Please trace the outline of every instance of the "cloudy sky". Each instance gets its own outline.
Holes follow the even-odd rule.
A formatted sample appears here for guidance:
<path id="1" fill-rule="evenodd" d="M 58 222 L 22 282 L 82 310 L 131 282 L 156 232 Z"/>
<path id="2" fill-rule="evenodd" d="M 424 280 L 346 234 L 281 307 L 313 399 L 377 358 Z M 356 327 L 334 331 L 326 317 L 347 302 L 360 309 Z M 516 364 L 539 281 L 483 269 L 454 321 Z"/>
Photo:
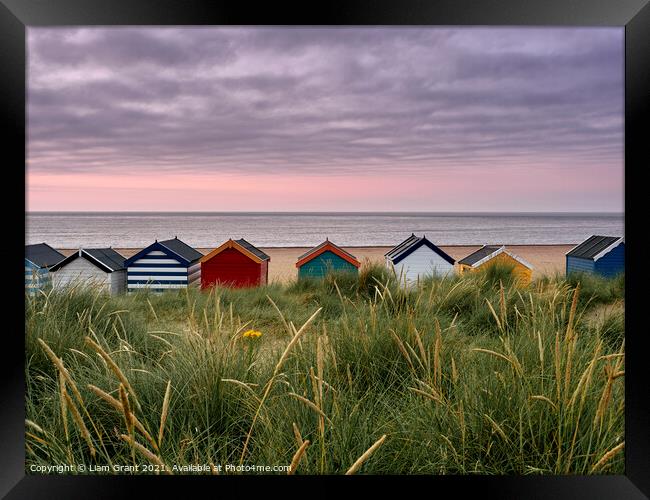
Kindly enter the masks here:
<path id="1" fill-rule="evenodd" d="M 295 211 L 623 211 L 624 46 L 622 28 L 346 28 L 342 29 L 170 28 L 28 28 L 28 143 L 27 188 L 28 210 Z"/>

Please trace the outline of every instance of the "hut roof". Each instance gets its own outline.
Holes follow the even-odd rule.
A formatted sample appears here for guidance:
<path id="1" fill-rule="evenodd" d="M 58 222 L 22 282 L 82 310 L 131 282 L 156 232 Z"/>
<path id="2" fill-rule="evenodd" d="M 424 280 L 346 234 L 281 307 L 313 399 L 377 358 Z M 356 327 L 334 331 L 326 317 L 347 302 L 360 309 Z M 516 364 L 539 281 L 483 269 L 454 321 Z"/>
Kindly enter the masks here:
<path id="1" fill-rule="evenodd" d="M 565 254 L 568 256 L 592 260 L 597 260 L 606 254 L 620 243 L 625 241 L 623 237 L 593 235 L 589 238 L 572 249 Z"/>
<path id="2" fill-rule="evenodd" d="M 323 253 L 327 251 L 330 251 L 344 260 L 358 268 L 361 264 L 354 256 L 337 245 L 326 239 L 327 240 L 301 255 L 296 263 L 296 267 L 299 267 Z"/>
<path id="3" fill-rule="evenodd" d="M 175 238 L 157 242 L 160 244 L 182 258 L 190 263 L 192 263 L 202 258 L 204 254 L 202 254 L 181 240 L 176 237 Z"/>
<path id="4" fill-rule="evenodd" d="M 260 263 L 265 260 L 270 260 L 269 256 L 242 238 L 235 240 L 230 239 L 201 258 L 201 262 L 208 261 L 220 253 L 229 248 L 234 248 L 251 259 L 258 263 Z"/>
<path id="5" fill-rule="evenodd" d="M 415 236 L 413 232 L 410 237 L 409 237 L 385 254 L 385 256 L 392 259 L 400 253 L 411 245 L 420 241 L 420 237 Z"/>
<path id="6" fill-rule="evenodd" d="M 91 263 L 105 272 L 111 272 L 123 270 L 125 269 L 124 262 L 127 259 L 111 248 L 102 248 L 98 249 L 80 249 L 76 252 L 65 258 L 50 269 L 52 272 L 56 271 L 65 266 L 79 257 L 83 257 Z"/>
<path id="7" fill-rule="evenodd" d="M 111 248 L 104 248 L 102 249 L 84 249 L 84 252 L 88 254 L 98 261 L 115 271 L 121 270 L 125 269 L 124 264 L 126 258 Z"/>
<path id="8" fill-rule="evenodd" d="M 45 243 L 38 243 L 40 244 L 25 245 L 25 258 L 37 267 L 44 268 L 52 266 L 65 258 L 65 256 Z"/>
<path id="9" fill-rule="evenodd" d="M 504 247 L 494 246 L 484 245 L 483 247 L 472 253 L 457 262 L 461 264 L 473 266 L 478 262 L 482 260 L 487 257 L 491 257 L 495 252 Z"/>
<path id="10" fill-rule="evenodd" d="M 247 250 L 255 255 L 262 260 L 270 260 L 270 256 L 265 253 L 250 243 L 243 238 L 234 241 Z"/>
<path id="11" fill-rule="evenodd" d="M 460 264 L 476 267 L 481 265 L 500 254 L 504 253 L 531 270 L 535 268 L 532 265 L 520 257 L 508 251 L 505 246 L 494 246 L 484 245 L 483 247 L 457 262 Z"/>
<path id="12" fill-rule="evenodd" d="M 418 237 L 413 234 L 384 255 L 395 264 L 398 263 L 423 245 L 426 246 L 439 255 L 446 261 L 452 265 L 455 263 L 455 260 L 427 239 L 426 236 Z"/>

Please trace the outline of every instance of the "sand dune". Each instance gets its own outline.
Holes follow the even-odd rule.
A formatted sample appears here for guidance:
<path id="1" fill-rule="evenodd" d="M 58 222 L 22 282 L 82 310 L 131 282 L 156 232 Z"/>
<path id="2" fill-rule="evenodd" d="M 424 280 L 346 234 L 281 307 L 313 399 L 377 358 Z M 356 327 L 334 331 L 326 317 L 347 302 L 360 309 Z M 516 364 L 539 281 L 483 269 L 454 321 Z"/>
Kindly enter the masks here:
<path id="1" fill-rule="evenodd" d="M 560 244 L 558 245 L 520 245 L 506 246 L 510 251 L 526 260 L 534 266 L 534 277 L 545 274 L 563 273 L 565 269 L 565 253 L 575 246 L 570 244 Z M 298 256 L 307 251 L 308 247 L 274 248 L 260 248 L 272 258 L 269 267 L 269 280 L 286 282 L 295 278 L 297 274 L 297 270 L 295 266 Z M 361 261 L 384 262 L 384 255 L 392 247 L 343 247 Z M 444 251 L 457 260 L 462 258 L 481 247 L 479 246 L 440 246 Z M 135 248 L 116 248 L 115 250 L 126 257 L 130 257 L 141 249 Z M 66 256 L 75 251 L 74 249 L 58 249 Z M 205 254 L 213 249 L 199 247 L 198 251 Z"/>

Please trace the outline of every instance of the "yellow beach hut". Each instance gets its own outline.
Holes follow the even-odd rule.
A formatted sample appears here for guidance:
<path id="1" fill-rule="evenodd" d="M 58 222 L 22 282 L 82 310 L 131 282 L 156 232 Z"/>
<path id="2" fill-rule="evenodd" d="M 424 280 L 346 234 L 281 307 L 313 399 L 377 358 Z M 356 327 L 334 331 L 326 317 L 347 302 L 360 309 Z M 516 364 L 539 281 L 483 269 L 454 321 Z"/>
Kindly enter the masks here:
<path id="1" fill-rule="evenodd" d="M 533 266 L 520 257 L 507 250 L 505 246 L 494 246 L 484 245 L 483 247 L 462 259 L 458 261 L 459 274 L 470 271 L 482 270 L 491 265 L 499 263 L 504 264 L 509 264 L 514 267 L 513 272 L 520 284 L 527 285 L 531 282 L 532 276 Z"/>

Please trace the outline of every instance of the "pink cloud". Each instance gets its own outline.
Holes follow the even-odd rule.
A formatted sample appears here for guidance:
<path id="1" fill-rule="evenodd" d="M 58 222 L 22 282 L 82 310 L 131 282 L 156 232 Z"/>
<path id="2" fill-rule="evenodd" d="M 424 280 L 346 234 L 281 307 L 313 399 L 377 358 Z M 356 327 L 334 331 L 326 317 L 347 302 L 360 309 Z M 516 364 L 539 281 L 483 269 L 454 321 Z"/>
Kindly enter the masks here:
<path id="1" fill-rule="evenodd" d="M 27 208 L 31 211 L 294 211 L 308 210 L 327 211 L 365 210 L 382 211 L 460 211 L 503 210 L 518 211 L 623 210 L 623 175 L 615 175 L 610 167 L 602 166 L 567 169 L 533 166 L 482 168 L 443 172 L 432 170 L 430 174 L 392 173 L 380 175 L 360 172 L 343 175 L 243 174 L 192 174 L 165 173 L 154 175 L 51 174 L 27 173 Z M 594 194 L 599 195 L 599 205 L 593 204 Z"/>

